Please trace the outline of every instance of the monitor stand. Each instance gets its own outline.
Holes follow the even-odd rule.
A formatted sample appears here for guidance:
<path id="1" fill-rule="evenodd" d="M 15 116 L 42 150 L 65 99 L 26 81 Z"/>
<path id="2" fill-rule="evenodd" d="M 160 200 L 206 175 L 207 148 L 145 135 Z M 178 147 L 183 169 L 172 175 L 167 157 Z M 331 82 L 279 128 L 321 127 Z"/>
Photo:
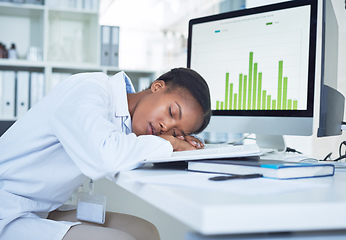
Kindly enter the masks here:
<path id="1" fill-rule="evenodd" d="M 259 147 L 264 150 L 272 150 L 274 149 L 280 152 L 280 151 L 284 151 L 286 150 L 286 146 L 282 135 L 272 135 L 260 134 L 256 134 L 256 142 Z"/>
<path id="2" fill-rule="evenodd" d="M 256 134 L 256 142 L 257 144 L 261 149 L 264 154 L 261 157 L 261 159 L 270 160 L 275 160 L 292 161 L 296 162 L 301 161 L 311 159 L 305 155 L 296 153 L 286 152 L 286 147 L 284 139 L 282 135 L 274 135 Z"/>

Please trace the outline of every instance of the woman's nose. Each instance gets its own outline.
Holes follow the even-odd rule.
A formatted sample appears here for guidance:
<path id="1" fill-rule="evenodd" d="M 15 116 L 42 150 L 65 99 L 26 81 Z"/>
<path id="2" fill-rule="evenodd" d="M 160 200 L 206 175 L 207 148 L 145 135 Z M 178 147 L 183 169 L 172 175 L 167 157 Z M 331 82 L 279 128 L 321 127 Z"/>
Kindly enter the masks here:
<path id="1" fill-rule="evenodd" d="M 172 130 L 173 126 L 173 121 L 167 120 L 163 122 L 160 122 L 161 131 L 166 132 L 170 131 L 171 128 Z"/>
<path id="2" fill-rule="evenodd" d="M 165 132 L 166 130 L 167 132 L 167 127 L 165 123 L 164 122 L 160 122 L 161 131 Z"/>

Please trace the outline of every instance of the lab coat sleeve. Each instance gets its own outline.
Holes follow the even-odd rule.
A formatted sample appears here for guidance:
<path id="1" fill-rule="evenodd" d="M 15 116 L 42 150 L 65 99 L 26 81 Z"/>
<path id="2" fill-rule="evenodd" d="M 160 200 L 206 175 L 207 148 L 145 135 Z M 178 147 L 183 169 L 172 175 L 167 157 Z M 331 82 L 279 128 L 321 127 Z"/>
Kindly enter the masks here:
<path id="1" fill-rule="evenodd" d="M 108 79 L 94 79 L 88 77 L 80 81 L 76 81 L 77 83 L 67 87 L 60 101 L 56 104 L 50 120 L 52 131 L 58 139 L 69 156 L 79 168 L 83 174 L 95 180 L 105 176 L 113 176 L 120 171 L 133 169 L 140 165 L 141 160 L 151 157 L 167 157 L 171 156 L 173 149 L 169 142 L 159 137 L 147 135 L 137 136 L 132 133 L 127 135 L 121 131 L 121 124 L 112 122 L 112 95 L 107 84 Z"/>

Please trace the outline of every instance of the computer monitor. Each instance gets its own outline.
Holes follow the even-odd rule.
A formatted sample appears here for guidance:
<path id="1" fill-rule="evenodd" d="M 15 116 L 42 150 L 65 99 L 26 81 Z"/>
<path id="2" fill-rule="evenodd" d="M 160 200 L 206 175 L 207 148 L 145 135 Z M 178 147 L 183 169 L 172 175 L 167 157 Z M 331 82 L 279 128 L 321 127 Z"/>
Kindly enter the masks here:
<path id="1" fill-rule="evenodd" d="M 333 136 L 342 134 L 341 126 L 343 121 L 344 113 L 344 106 L 345 98 L 338 90 L 338 68 L 339 64 L 338 60 L 339 48 L 339 24 L 331 0 L 322 0 L 322 24 L 321 29 L 322 33 L 321 58 L 321 78 L 319 124 L 317 134 L 318 137 L 322 137 Z M 346 7 L 346 1 L 345 3 L 345 9 Z"/>
<path id="2" fill-rule="evenodd" d="M 205 132 L 251 133 L 255 133 L 258 144 L 264 147 L 272 147 L 281 150 L 285 148 L 282 135 L 297 135 L 308 136 L 313 133 L 315 74 L 316 54 L 317 10 L 317 0 L 300 0 L 286 2 L 203 17 L 190 20 L 189 25 L 188 50 L 188 59 L 187 66 L 197 71 L 206 79 L 211 92 L 212 118 Z"/>

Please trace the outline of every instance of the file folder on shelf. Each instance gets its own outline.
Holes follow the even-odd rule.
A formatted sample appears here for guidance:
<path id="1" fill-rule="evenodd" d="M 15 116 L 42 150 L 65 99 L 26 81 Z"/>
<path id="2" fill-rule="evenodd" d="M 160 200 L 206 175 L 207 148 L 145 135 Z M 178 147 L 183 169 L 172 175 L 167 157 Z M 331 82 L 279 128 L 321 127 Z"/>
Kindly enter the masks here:
<path id="1" fill-rule="evenodd" d="M 101 65 L 104 66 L 109 66 L 110 64 L 110 54 L 111 48 L 110 50 L 111 45 L 110 41 L 111 33 L 111 26 L 103 25 L 101 27 Z"/>
<path id="2" fill-rule="evenodd" d="M 17 74 L 17 79 L 16 98 L 16 117 L 18 118 L 25 114 L 28 111 L 29 107 L 29 72 L 27 71 L 18 71 Z"/>
<path id="3" fill-rule="evenodd" d="M 30 87 L 31 91 L 30 92 L 30 103 L 29 107 L 31 108 L 33 106 L 40 100 L 44 97 L 45 88 L 44 77 L 44 73 L 36 72 L 31 72 L 31 76 Z"/>
<path id="4" fill-rule="evenodd" d="M 2 97 L 0 105 L 1 106 L 0 113 L 0 114 L 2 118 L 6 118 L 13 119 L 15 116 L 15 72 L 13 71 L 2 71 Z"/>
<path id="5" fill-rule="evenodd" d="M 118 67 L 119 61 L 119 27 L 117 26 L 112 26 L 111 29 L 111 38 L 110 43 L 111 41 L 110 52 L 110 66 L 117 67 Z"/>

